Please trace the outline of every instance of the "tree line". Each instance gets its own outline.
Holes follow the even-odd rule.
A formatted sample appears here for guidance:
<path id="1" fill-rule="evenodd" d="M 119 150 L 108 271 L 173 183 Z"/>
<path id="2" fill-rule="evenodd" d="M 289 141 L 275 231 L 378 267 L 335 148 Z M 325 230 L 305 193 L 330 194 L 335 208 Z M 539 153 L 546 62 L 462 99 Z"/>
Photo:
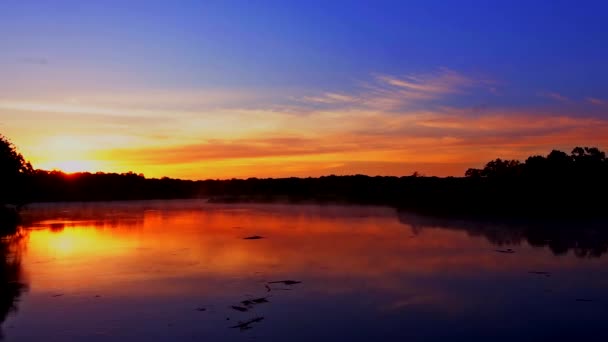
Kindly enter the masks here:
<path id="1" fill-rule="evenodd" d="M 551 177 L 555 178 L 604 177 L 608 169 L 608 161 L 604 152 L 595 147 L 575 147 L 570 154 L 557 150 L 551 151 L 546 157 L 538 155 L 528 157 L 524 163 L 517 160 L 508 160 L 496 159 L 487 163 L 483 169 L 470 168 L 465 173 L 465 177 L 514 178 L 528 177 L 537 178 Z"/>
<path id="2" fill-rule="evenodd" d="M 347 203 L 385 205 L 437 215 L 488 217 L 552 217 L 591 218 L 608 216 L 604 199 L 608 189 L 608 161 L 604 152 L 595 147 L 575 147 L 570 154 L 555 150 L 544 156 L 531 156 L 524 161 L 495 159 L 489 162 L 481 169 L 468 169 L 463 177 L 424 177 L 417 174 L 402 177 L 354 175 L 348 176 L 326 176 L 315 178 L 259 178 L 197 181 L 166 178 L 148 178 L 136 173 L 84 173 L 66 174 L 60 171 L 35 170 L 5 137 L 0 137 L 0 205 L 13 204 L 18 207 L 29 202 L 132 200 L 153 199 L 206 198 L 216 202 L 271 201 L 330 203 Z"/>

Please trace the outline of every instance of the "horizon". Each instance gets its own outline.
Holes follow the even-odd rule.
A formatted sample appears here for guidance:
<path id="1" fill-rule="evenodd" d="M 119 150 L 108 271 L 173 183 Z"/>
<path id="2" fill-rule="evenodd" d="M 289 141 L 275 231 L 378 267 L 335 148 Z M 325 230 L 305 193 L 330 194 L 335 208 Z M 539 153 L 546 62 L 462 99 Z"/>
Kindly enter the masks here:
<path id="1" fill-rule="evenodd" d="M 134 2 L 108 1 L 104 3 L 9 1 L 0 6 L 0 38 L 6 51 L 0 59 L 0 130 L 36 168 L 72 172 L 142 173 L 150 178 L 209 179 L 311 177 L 330 175 L 408 176 L 415 172 L 428 176 L 464 176 L 465 169 L 478 167 L 495 158 L 523 160 L 532 154 L 544 155 L 554 149 L 569 152 L 573 146 L 596 146 L 604 151 L 608 144 L 608 46 L 600 44 L 608 27 L 604 17 L 608 4 L 593 1 L 576 7 L 563 2 L 489 4 L 480 1 L 447 5 L 440 2 L 347 2 L 287 4 L 269 1 L 254 5 L 243 2 Z"/>
<path id="2" fill-rule="evenodd" d="M 59 172 L 67 177 L 76 176 L 84 174 L 117 174 L 121 175 L 132 174 L 149 179 L 159 179 L 166 178 L 184 181 L 192 181 L 196 182 L 203 181 L 219 181 L 242 180 L 248 180 L 253 179 L 266 180 L 296 178 L 300 179 L 311 178 L 315 179 L 325 177 L 356 177 L 360 176 L 373 178 L 376 177 L 395 177 L 399 178 L 404 177 L 459 178 L 465 178 L 470 177 L 464 173 L 461 175 L 452 175 L 444 176 L 428 175 L 415 171 L 411 174 L 407 175 L 390 175 L 354 173 L 350 174 L 324 174 L 316 176 L 298 176 L 268 177 L 251 177 L 243 178 L 229 177 L 223 178 L 219 177 L 213 178 L 184 178 L 164 176 L 148 176 L 143 173 L 132 170 L 116 172 L 96 171 L 67 171 L 59 169 L 41 169 L 33 167 L 35 171 L 40 171 L 48 173 Z M 514 159 L 512 160 L 520 163 L 523 165 L 527 164 L 527 159 L 535 157 L 542 157 L 547 158 L 550 153 L 542 154 L 531 155 L 527 158 L 523 160 Z M 588 148 L 592 149 L 597 147 L 591 146 L 577 147 L 573 148 L 570 155 L 574 155 L 576 149 L 583 148 L 587 150 Z M 512 161 L 508 159 L 495 158 L 488 162 L 488 163 L 499 160 L 506 161 Z M 560 152 L 568 155 L 567 151 L 553 150 L 550 152 Z M 482 170 L 472 166 L 466 170 Z M 599 149 L 597 150 L 601 153 L 606 153 Z M 488 167 L 485 162 L 483 167 Z M 24 162 L 29 162 L 26 158 Z"/>

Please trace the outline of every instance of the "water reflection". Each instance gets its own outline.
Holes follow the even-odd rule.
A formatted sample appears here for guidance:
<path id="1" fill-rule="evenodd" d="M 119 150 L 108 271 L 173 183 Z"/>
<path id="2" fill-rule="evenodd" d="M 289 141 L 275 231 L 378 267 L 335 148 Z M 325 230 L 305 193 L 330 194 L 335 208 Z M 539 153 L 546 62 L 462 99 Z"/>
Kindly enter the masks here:
<path id="1" fill-rule="evenodd" d="M 524 242 L 535 247 L 548 247 L 556 255 L 564 255 L 571 251 L 578 257 L 584 258 L 589 257 L 600 257 L 608 251 L 608 222 L 604 220 L 573 222 L 487 222 L 479 222 L 463 220 L 453 220 L 421 216 L 406 212 L 399 212 L 399 219 L 403 224 L 410 225 L 415 232 L 434 228 L 466 231 L 470 236 L 483 236 L 491 243 L 498 246 L 513 245 L 520 245 Z"/>
<path id="2" fill-rule="evenodd" d="M 26 288 L 24 282 L 21 262 L 21 258 L 24 236 L 23 232 L 17 229 L 12 233 L 0 236 L 0 340 L 5 338 L 1 326 L 10 314 L 17 311 L 17 302 Z"/>
<path id="3" fill-rule="evenodd" d="M 23 297 L 18 314 L 10 317 L 5 324 L 7 336 L 15 340 L 40 340 L 49 336 L 58 341 L 78 340 L 99 341 L 243 340 L 251 338 L 298 341 L 321 340 L 460 340 L 483 339 L 503 340 L 568 337 L 591 337 L 603 328 L 601 320 L 607 313 L 608 266 L 605 258 L 599 258 L 605 251 L 605 239 L 599 232 L 576 235 L 576 230 L 558 231 L 429 220 L 385 208 L 300 205 L 222 205 L 193 201 L 143 202 L 37 205 L 29 208 L 24 218 L 28 238 L 20 240 L 20 263 L 28 275 L 30 290 Z M 551 250 L 559 239 L 569 239 L 565 250 L 574 250 L 556 257 Z M 511 248 L 515 253 L 496 253 Z M 503 327 L 508 320 L 510 329 Z"/>

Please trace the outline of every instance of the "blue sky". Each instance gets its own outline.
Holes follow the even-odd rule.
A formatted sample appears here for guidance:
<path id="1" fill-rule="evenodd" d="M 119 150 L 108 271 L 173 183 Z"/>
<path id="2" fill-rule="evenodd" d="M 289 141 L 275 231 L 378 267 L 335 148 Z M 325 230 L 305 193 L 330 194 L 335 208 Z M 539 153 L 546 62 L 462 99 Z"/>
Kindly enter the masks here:
<path id="1" fill-rule="evenodd" d="M 172 111 L 189 110 L 218 116 L 229 108 L 274 112 L 279 109 L 302 116 L 313 111 L 386 111 L 407 117 L 413 111 L 460 113 L 464 120 L 485 115 L 545 116 L 607 120 L 608 84 L 607 3 L 602 1 L 320 1 L 51 1 L 5 0 L 0 5 L 0 42 L 3 52 L 0 56 L 0 98 L 0 126 L 15 134 L 12 138 L 32 151 L 37 140 L 28 138 L 41 130 L 24 131 L 25 124 L 14 119 L 15 111 L 38 111 L 40 116 L 49 114 L 43 109 L 74 103 L 104 114 L 107 106 L 118 106 L 127 118 L 130 110 L 149 111 L 164 110 L 168 118 Z M 385 86 L 403 88 L 403 84 L 385 82 L 388 76 L 421 84 L 450 83 L 449 87 L 432 88 L 433 96 L 417 94 L 416 101 L 409 100 L 389 109 L 368 106 L 369 99 Z M 210 101 L 180 101 L 161 101 L 161 97 L 179 98 L 178 94 L 201 94 Z M 328 94 L 350 96 L 349 101 L 317 101 Z M 89 114 L 68 108 L 67 112 L 82 115 L 73 119 L 91 123 Z M 580 142 L 569 138 L 552 144 L 557 147 Z M 171 141 L 168 145 L 197 144 L 193 137 L 187 141 Z M 83 129 L 61 131 L 62 135 L 78 135 Z M 548 147 L 529 144 L 524 152 Z M 135 94 L 132 99 L 115 102 L 126 94 Z M 152 99 L 148 104 L 142 103 L 146 95 Z M 288 129 L 290 138 L 299 134 Z"/>

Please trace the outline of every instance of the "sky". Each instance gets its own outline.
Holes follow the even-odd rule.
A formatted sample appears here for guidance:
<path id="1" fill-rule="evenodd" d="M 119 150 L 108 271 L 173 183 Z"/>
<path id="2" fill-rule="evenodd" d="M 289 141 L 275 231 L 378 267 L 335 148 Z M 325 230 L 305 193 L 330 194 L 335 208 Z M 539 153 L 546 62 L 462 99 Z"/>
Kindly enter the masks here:
<path id="1" fill-rule="evenodd" d="M 174 177 L 187 179 L 308 176 L 336 174 L 409 175 L 416 171 L 424 175 L 461 176 L 468 167 L 480 167 L 493 158 L 520 159 L 558 149 L 568 152 L 576 145 L 608 148 L 608 2 L 602 1 L 267 1 L 112 1 L 57 1 L 1 0 L 0 5 L 0 134 L 7 136 L 36 168 L 75 171 L 136 172 L 151 177 Z"/>

